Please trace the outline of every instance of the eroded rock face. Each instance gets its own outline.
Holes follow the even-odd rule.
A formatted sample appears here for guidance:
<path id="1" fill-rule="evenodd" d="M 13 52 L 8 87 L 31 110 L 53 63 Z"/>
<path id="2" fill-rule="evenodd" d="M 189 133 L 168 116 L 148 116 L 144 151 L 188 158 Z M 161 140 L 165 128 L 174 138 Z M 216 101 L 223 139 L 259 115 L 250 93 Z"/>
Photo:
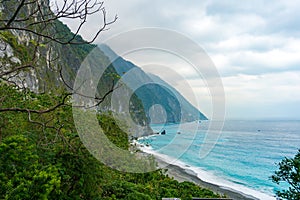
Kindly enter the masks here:
<path id="1" fill-rule="evenodd" d="M 31 69 L 26 69 L 28 70 L 17 70 L 14 72 L 4 75 L 4 78 L 16 84 L 18 87 L 23 88 L 28 88 L 32 91 L 37 92 L 39 91 L 39 80 L 37 77 L 35 70 Z M 13 47 L 8 43 L 2 40 L 0 42 L 0 60 L 1 68 L 0 72 L 8 72 L 22 66 L 22 62 L 20 58 L 19 58 L 15 55 Z"/>
<path id="2" fill-rule="evenodd" d="M 7 77 L 18 86 L 24 88 L 28 88 L 34 92 L 57 92 L 58 88 L 70 89 L 63 83 L 60 73 L 61 68 L 64 80 L 72 87 L 78 70 L 86 57 L 96 46 L 91 44 L 79 45 L 64 45 L 54 42 L 49 41 L 34 34 L 28 32 L 15 30 L 8 30 L 7 33 L 14 40 L 14 44 L 9 43 L 12 41 L 5 41 L 5 38 L 1 39 L 4 35 L 0 37 L 0 65 L 1 63 L 0 73 L 5 71 L 13 69 L 25 64 L 31 63 L 33 55 L 35 57 L 32 68 L 28 68 L 11 73 L 11 77 Z M 147 135 L 152 133 L 149 123 L 144 111 L 143 105 L 136 95 L 131 96 L 132 103 L 131 108 L 134 112 L 133 117 L 135 122 L 142 126 L 141 130 L 132 130 L 133 135 Z M 129 103 L 122 101 L 123 97 L 134 94 L 128 87 L 128 92 L 123 93 L 119 98 L 118 105 L 112 109 L 110 105 L 110 96 L 104 101 L 98 109 L 102 112 L 110 111 L 123 113 L 125 107 L 124 103 Z M 109 66 L 111 64 L 108 57 L 100 50 L 95 62 L 94 70 Z M 54 21 L 51 31 L 56 32 L 55 28 L 65 35 L 72 35 L 70 29 L 60 21 Z M 109 79 L 105 78 L 99 80 L 97 88 L 99 95 L 106 93 L 110 86 Z M 7 5 L 2 5 L 2 10 L 15 9 L 16 0 L 4 1 Z M 49 12 L 48 1 L 41 0 L 42 5 L 44 6 L 45 12 Z M 22 10 L 23 13 L 29 13 L 34 10 L 33 6 L 27 7 Z M 112 65 L 107 71 L 107 73 L 117 73 Z M 5 12 L 6 20 L 14 12 Z M 80 36 L 75 38 L 80 42 L 84 42 Z M 33 48 L 37 43 L 42 44 L 36 49 Z M 16 26 L 24 26 L 24 24 L 16 24 Z M 22 47 L 17 49 L 15 46 Z M 125 84 L 123 87 L 127 87 Z"/>

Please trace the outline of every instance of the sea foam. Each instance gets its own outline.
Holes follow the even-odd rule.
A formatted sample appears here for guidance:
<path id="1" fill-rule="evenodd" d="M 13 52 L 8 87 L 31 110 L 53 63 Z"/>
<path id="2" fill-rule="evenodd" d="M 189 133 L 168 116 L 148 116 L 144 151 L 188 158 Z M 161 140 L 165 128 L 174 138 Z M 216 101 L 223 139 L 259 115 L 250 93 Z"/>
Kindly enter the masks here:
<path id="1" fill-rule="evenodd" d="M 210 183 L 234 192 L 242 194 L 244 196 L 252 198 L 257 198 L 263 200 L 276 200 L 276 198 L 269 195 L 238 184 L 236 184 L 225 179 L 219 177 L 210 172 L 204 170 L 198 167 L 192 166 L 177 159 L 171 157 L 167 155 L 161 154 L 157 152 L 150 146 L 140 146 L 141 150 L 146 153 L 154 155 L 157 158 L 169 164 L 175 165 L 179 167 L 184 170 L 191 175 L 197 176 L 200 179 L 205 182 Z"/>

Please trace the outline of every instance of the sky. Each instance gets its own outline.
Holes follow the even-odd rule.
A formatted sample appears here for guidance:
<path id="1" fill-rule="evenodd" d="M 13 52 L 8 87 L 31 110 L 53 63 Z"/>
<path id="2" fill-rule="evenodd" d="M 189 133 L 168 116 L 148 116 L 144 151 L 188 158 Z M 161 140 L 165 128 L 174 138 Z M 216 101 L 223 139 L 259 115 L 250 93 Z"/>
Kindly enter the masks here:
<path id="1" fill-rule="evenodd" d="M 96 43 L 101 43 L 113 35 L 138 28 L 155 27 L 173 30 L 190 38 L 203 48 L 212 60 L 220 75 L 224 87 L 226 103 L 226 119 L 300 119 L 300 10 L 300 0 L 245 0 L 241 1 L 233 0 L 183 0 L 179 1 L 163 0 L 106 0 L 104 2 L 108 20 L 118 14 L 118 20 L 99 36 Z M 211 116 L 211 106 L 209 92 L 201 79 L 190 79 L 187 75 L 186 80 L 192 88 L 194 92 L 201 100 L 191 101 L 195 105 L 209 117 Z M 101 16 L 94 15 L 88 19 L 87 27 L 79 33 L 88 40 L 101 24 Z M 143 66 L 143 60 L 133 58 L 136 56 L 127 56 L 131 61 L 138 65 Z M 186 68 L 179 63 L 171 63 L 179 73 Z M 174 87 L 184 94 L 184 88 L 174 83 Z M 73 30 L 76 26 L 75 22 L 65 21 Z M 167 76 L 162 71 L 162 76 Z M 141 58 L 141 55 L 136 57 Z"/>

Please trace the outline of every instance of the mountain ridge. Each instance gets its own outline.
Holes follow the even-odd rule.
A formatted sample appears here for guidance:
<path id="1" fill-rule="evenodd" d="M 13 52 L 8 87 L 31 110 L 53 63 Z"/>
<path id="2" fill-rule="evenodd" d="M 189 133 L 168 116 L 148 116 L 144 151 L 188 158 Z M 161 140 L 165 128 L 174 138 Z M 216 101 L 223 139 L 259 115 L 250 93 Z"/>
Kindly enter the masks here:
<path id="1" fill-rule="evenodd" d="M 208 118 L 183 97 L 176 89 L 156 75 L 146 73 L 140 68 L 133 63 L 124 59 L 120 56 L 115 53 L 110 47 L 105 44 L 102 44 L 98 46 L 110 60 L 117 72 L 121 77 L 124 75 L 129 74 L 125 82 L 130 87 L 132 87 L 135 92 L 142 102 L 144 106 L 148 119 L 151 120 L 151 123 L 178 123 L 195 121 L 202 120 L 207 120 Z M 162 106 L 160 107 L 152 108 L 157 104 Z M 164 117 L 160 117 L 163 115 L 168 115 Z"/>
<path id="2" fill-rule="evenodd" d="M 0 62 L 9 62 L 5 68 L 1 68 L 0 70 L 8 70 L 17 68 L 21 65 L 31 64 L 34 61 L 34 66 L 25 70 L 19 71 L 12 76 L 7 78 L 11 82 L 15 83 L 17 87 L 30 90 L 36 93 L 53 93 L 54 96 L 62 91 L 72 92 L 75 79 L 82 63 L 92 51 L 97 52 L 97 56 L 91 60 L 94 64 L 90 70 L 105 69 L 103 76 L 101 77 L 97 86 L 97 96 L 102 98 L 111 88 L 111 84 L 117 81 L 118 77 L 111 75 L 117 73 L 107 57 L 96 45 L 87 43 L 80 35 L 76 35 L 64 24 L 59 19 L 48 23 L 49 32 L 53 35 L 57 34 L 57 38 L 62 38 L 66 41 L 73 37 L 76 45 L 68 44 L 61 44 L 57 42 L 49 40 L 33 33 L 19 30 L 8 30 L 0 32 L 1 46 Z M 127 95 L 132 94 L 131 102 L 131 109 L 135 111 L 132 117 L 137 124 L 144 128 L 144 130 L 136 130 L 130 129 L 130 134 L 136 136 L 152 134 L 152 131 L 143 110 L 142 104 L 135 94 L 133 94 L 129 88 L 123 86 L 125 93 L 122 95 Z M 33 13 L 29 15 L 34 15 L 35 10 L 34 6 L 41 6 L 41 10 L 46 16 L 50 16 L 49 12 L 51 12 L 48 6 L 48 0 L 39 5 L 33 2 L 30 7 L 25 6 L 20 9 L 20 14 Z M 1 19 L 10 19 L 15 8 L 13 1 L 6 1 L 0 4 L 2 10 L 7 10 L 12 12 L 2 12 Z M 107 112 L 111 107 L 111 94 L 109 94 L 100 105 L 103 112 Z M 25 27 L 31 22 L 26 20 L 17 23 L 16 27 Z M 123 105 L 119 100 L 120 106 L 111 111 L 122 111 Z M 37 26 L 37 32 L 42 27 Z M 34 60 L 35 57 L 39 59 Z"/>

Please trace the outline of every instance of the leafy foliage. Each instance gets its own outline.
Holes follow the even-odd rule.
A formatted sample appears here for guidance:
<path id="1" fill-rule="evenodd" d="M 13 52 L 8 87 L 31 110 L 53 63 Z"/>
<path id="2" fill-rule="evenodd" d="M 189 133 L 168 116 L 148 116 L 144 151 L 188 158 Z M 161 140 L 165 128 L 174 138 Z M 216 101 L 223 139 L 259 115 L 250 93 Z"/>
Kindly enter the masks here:
<path id="1" fill-rule="evenodd" d="M 140 174 L 133 174 L 120 172 L 112 169 L 104 165 L 93 157 L 82 144 L 76 132 L 75 126 L 72 121 L 72 113 L 70 107 L 61 107 L 53 112 L 40 115 L 31 114 L 32 121 L 38 117 L 40 121 L 45 123 L 41 124 L 29 122 L 27 113 L 0 113 L 0 199 L 82 199 L 160 199 L 163 197 L 179 197 L 183 199 L 191 199 L 192 196 L 205 197 L 219 197 L 212 192 L 199 187 L 192 183 L 185 182 L 180 183 L 165 175 L 164 170 L 158 170 L 150 173 Z M 0 83 L 0 96 L 3 97 L 1 104 L 7 106 L 12 106 L 16 105 L 33 108 L 48 106 L 52 104 L 54 100 L 49 94 L 38 95 L 30 92 L 25 93 L 19 91 L 4 83 Z M 120 129 L 109 114 L 103 114 L 98 116 L 99 122 L 105 131 L 108 138 L 117 146 L 124 149 L 128 149 L 129 145 L 127 134 Z M 10 96 L 6 96 L 9 91 Z"/>
<path id="2" fill-rule="evenodd" d="M 91 199 L 160 199 L 164 197 L 180 197 L 184 199 L 191 199 L 191 196 L 208 197 L 218 197 L 216 195 L 191 183 L 180 183 L 165 175 L 164 171 L 160 170 L 144 174 L 132 174 L 116 171 L 104 165 L 93 157 L 83 145 L 77 133 L 73 120 L 71 107 L 64 104 L 51 112 L 43 113 L 8 111 L 0 112 L 0 199 L 60 199 L 64 200 Z M 9 75 L 16 77 L 15 68 L 20 73 L 26 72 L 24 68 L 18 69 L 24 65 L 31 64 L 36 76 L 32 77 L 33 82 L 36 78 L 39 87 L 37 91 L 44 93 L 38 94 L 30 92 L 28 87 L 23 87 L 19 90 L 5 82 L 0 82 L 0 108 L 19 108 L 23 110 L 43 110 L 53 107 L 65 97 L 66 88 L 61 87 L 61 77 L 71 86 L 78 69 L 83 60 L 96 46 L 82 40 L 79 35 L 71 33 L 68 27 L 56 19 L 62 18 L 48 13 L 50 9 L 45 5 L 50 1 L 40 1 L 36 0 L 25 1 L 2 1 L 4 8 L 0 16 L 0 41 L 9 44 L 13 50 L 14 56 L 20 59 L 21 63 L 12 63 Z M 118 147 L 127 150 L 129 146 L 128 135 L 118 127 L 112 116 L 108 114 L 101 114 L 97 118 L 107 137 Z M 98 70 L 98 64 L 104 67 L 108 66 L 105 75 L 101 77 L 98 88 L 99 96 L 111 88 L 109 83 L 115 82 L 120 78 L 106 56 L 102 53 L 93 61 L 97 64 L 94 70 Z M 65 0 L 66 11 L 58 12 L 63 15 L 67 13 L 70 18 L 77 19 L 91 14 L 90 9 L 94 10 L 91 1 L 75 1 L 68 6 Z M 147 121 L 141 101 L 133 94 L 132 102 L 135 107 L 131 110 L 141 124 Z M 3 66 L 10 60 L 6 57 L 0 60 Z M 110 98 L 101 104 L 104 108 L 110 104 Z M 23 5 L 19 13 L 15 5 Z M 112 22 L 105 22 L 104 27 Z M 106 11 L 102 10 L 104 16 Z M 61 71 L 63 76 L 59 77 Z M 16 31 L 23 28 L 23 31 Z M 86 20 L 81 20 L 83 24 Z"/>
<path id="3" fill-rule="evenodd" d="M 30 60 L 29 52 L 28 51 L 28 47 L 22 44 L 19 44 L 17 39 L 11 32 L 7 31 L 1 31 L 0 34 L 0 39 L 7 43 L 11 45 L 14 50 L 15 53 L 17 57 L 21 58 L 22 61 L 26 62 Z"/>
<path id="4" fill-rule="evenodd" d="M 1 173 L 0 174 L 1 181 L 0 182 L 0 197 L 4 197 L 4 199 L 46 199 L 50 194 L 54 195 L 60 193 L 60 186 L 61 180 L 59 176 L 58 169 L 54 166 L 44 166 L 39 163 L 39 157 L 36 151 L 35 145 L 31 143 L 28 139 L 21 135 L 15 135 L 4 139 L 0 146 L 0 159 L 1 157 L 0 169 Z"/>
<path id="5" fill-rule="evenodd" d="M 280 184 L 281 182 L 285 182 L 289 184 L 289 186 L 288 190 L 278 191 L 276 192 L 278 196 L 287 199 L 292 200 L 296 200 L 300 199 L 300 149 L 297 154 L 296 154 L 294 158 L 285 158 L 277 165 L 279 166 L 279 170 L 274 173 L 276 174 L 271 177 L 274 183 Z"/>

